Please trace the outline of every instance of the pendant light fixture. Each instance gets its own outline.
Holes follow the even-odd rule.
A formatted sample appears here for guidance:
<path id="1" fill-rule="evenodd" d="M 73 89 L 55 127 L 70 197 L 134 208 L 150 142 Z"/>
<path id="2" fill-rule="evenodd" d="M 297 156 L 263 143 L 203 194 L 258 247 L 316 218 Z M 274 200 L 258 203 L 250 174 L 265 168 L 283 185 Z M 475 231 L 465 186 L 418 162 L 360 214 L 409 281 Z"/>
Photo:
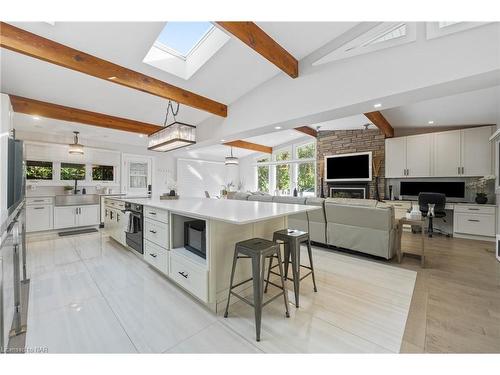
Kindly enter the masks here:
<path id="1" fill-rule="evenodd" d="M 226 157 L 225 160 L 225 165 L 227 166 L 234 165 L 238 165 L 239 163 L 239 162 L 238 158 L 233 156 L 233 149 L 231 146 L 231 152 L 230 156 Z"/>
<path id="2" fill-rule="evenodd" d="M 177 104 L 175 111 L 171 101 L 169 99 L 163 128 L 149 135 L 148 136 L 148 150 L 163 152 L 171 151 L 180 148 L 188 146 L 196 143 L 196 133 L 195 135 L 196 128 L 195 126 L 176 121 L 176 116 L 179 111 L 179 103 L 175 103 Z M 169 113 L 172 113 L 174 122 L 168 125 L 167 124 Z"/>
<path id="3" fill-rule="evenodd" d="M 74 142 L 73 144 L 69 144 L 69 153 L 72 154 L 82 155 L 84 154 L 83 145 L 79 144 L 78 136 L 79 132 L 78 131 L 74 131 Z"/>

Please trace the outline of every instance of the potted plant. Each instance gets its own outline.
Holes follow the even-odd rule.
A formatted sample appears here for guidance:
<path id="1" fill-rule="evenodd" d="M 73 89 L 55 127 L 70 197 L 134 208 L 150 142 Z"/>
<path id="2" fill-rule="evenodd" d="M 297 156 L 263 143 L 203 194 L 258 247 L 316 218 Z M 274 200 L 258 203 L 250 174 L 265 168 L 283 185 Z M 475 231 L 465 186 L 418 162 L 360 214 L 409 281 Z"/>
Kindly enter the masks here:
<path id="1" fill-rule="evenodd" d="M 64 185 L 64 190 L 66 194 L 71 194 L 71 192 L 73 189 L 73 187 L 68 185 L 66 185 L 65 187 Z"/>
<path id="2" fill-rule="evenodd" d="M 489 182 L 495 180 L 495 176 L 493 175 L 488 175 L 490 176 L 485 176 L 477 180 L 469 182 L 467 185 L 468 188 L 475 191 L 476 194 L 475 201 L 478 204 L 486 204 L 488 200 L 486 189 Z"/>

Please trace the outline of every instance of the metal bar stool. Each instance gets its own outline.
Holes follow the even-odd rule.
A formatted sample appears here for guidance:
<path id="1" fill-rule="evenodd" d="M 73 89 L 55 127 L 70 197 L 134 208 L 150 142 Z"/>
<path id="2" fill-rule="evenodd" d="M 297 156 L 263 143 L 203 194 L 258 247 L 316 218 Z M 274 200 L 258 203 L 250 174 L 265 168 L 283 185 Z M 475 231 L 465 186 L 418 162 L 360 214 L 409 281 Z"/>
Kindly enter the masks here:
<path id="1" fill-rule="evenodd" d="M 309 234 L 306 232 L 298 230 L 285 229 L 274 232 L 273 237 L 273 241 L 277 242 L 279 241 L 284 244 L 284 256 L 285 272 L 284 276 L 285 280 L 288 279 L 288 270 L 291 257 L 293 279 L 289 279 L 293 282 L 294 287 L 295 303 L 296 307 L 299 308 L 299 298 L 300 282 L 311 274 L 313 283 L 313 287 L 314 292 L 317 292 L 312 256 L 312 252 Z M 310 266 L 300 265 L 300 245 L 305 242 L 307 245 L 309 261 Z M 276 275 L 278 274 L 271 270 L 279 265 L 272 265 L 274 257 L 270 257 L 267 280 L 269 280 L 271 273 Z M 301 277 L 300 272 L 301 267 L 309 270 L 309 272 Z M 269 281 L 266 284 L 264 292 L 266 293 Z M 279 257 L 277 262 L 280 262 Z"/>
<path id="2" fill-rule="evenodd" d="M 236 243 L 231 274 L 230 285 L 226 308 L 223 318 L 227 318 L 231 295 L 235 296 L 249 305 L 254 307 L 255 314 L 256 336 L 256 340 L 260 342 L 261 324 L 262 308 L 283 294 L 285 306 L 286 317 L 289 318 L 288 299 L 284 284 L 282 264 L 279 244 L 271 241 L 259 238 L 254 238 Z M 265 258 L 277 256 L 280 267 L 279 268 L 280 274 L 281 286 L 273 283 L 268 280 L 267 281 L 281 290 L 281 292 L 263 303 L 263 295 L 265 268 Z M 233 285 L 235 269 L 237 264 L 237 260 L 243 258 L 252 260 L 252 278 L 246 280 Z M 233 289 L 242 285 L 253 280 L 253 293 L 254 299 L 253 303 L 247 299 L 232 291 Z"/>

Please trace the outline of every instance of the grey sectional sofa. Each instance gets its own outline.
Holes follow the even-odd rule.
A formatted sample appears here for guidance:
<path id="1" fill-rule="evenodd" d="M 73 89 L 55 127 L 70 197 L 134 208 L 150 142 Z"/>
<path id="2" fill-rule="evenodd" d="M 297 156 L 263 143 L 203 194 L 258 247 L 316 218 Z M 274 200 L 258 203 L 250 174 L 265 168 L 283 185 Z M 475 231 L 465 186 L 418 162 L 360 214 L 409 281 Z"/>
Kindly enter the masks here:
<path id="1" fill-rule="evenodd" d="M 397 225 L 394 216 L 394 211 L 392 206 L 374 200 L 331 198 L 311 198 L 275 196 L 245 193 L 234 193 L 230 199 L 296 204 L 302 204 L 320 206 L 324 209 L 288 216 L 288 227 L 310 232 L 311 241 L 318 243 L 357 251 L 389 259 L 394 256 L 396 247 Z"/>

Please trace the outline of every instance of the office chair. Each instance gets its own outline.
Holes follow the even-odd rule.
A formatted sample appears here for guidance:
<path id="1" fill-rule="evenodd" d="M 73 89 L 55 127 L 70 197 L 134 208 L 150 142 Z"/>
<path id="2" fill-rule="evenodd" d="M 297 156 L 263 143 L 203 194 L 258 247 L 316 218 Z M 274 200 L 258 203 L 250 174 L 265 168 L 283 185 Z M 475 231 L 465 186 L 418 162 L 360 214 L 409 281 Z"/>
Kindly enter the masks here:
<path id="1" fill-rule="evenodd" d="M 442 218 L 446 222 L 445 218 L 446 216 L 445 208 L 446 200 L 446 195 L 439 193 L 425 192 L 421 192 L 418 196 L 418 200 L 419 208 L 421 212 L 423 217 L 428 217 L 429 222 L 428 225 L 428 236 L 431 238 L 434 232 L 433 223 L 433 218 Z M 438 229 L 436 231 L 446 235 L 448 238 L 450 235 Z"/>

